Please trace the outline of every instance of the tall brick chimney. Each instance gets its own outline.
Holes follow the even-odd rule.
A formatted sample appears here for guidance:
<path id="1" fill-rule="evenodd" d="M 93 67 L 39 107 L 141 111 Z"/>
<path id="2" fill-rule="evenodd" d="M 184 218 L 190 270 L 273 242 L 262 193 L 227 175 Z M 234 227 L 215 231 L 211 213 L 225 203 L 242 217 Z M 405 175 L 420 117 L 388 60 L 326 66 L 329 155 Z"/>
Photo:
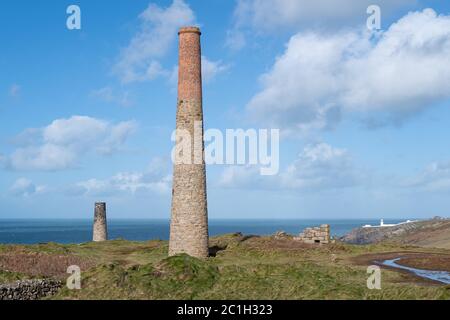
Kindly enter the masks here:
<path id="1" fill-rule="evenodd" d="M 176 129 L 189 132 L 191 139 L 191 163 L 174 163 L 172 202 L 169 251 L 169 256 L 184 253 L 194 257 L 203 258 L 208 257 L 208 224 L 206 178 L 206 171 L 204 159 L 202 94 L 200 29 L 196 27 L 184 27 L 179 30 L 179 69 Z M 194 131 L 199 139 L 194 144 Z"/>

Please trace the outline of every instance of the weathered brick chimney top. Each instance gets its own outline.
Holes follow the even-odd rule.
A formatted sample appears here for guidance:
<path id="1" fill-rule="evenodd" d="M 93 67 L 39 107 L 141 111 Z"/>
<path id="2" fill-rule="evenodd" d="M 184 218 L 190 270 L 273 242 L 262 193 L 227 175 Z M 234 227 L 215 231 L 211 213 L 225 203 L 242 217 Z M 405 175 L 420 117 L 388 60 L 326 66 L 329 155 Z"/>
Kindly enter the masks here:
<path id="1" fill-rule="evenodd" d="M 179 35 L 183 33 L 196 33 L 200 35 L 201 35 L 201 32 L 199 28 L 194 26 L 187 26 L 185 27 L 181 27 L 178 33 Z"/>

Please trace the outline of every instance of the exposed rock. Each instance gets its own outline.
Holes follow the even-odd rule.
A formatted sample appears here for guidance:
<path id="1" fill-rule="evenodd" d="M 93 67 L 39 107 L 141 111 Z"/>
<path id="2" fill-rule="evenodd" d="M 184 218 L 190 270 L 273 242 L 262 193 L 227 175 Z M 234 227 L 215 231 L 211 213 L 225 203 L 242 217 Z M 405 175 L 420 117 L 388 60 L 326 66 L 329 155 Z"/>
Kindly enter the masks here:
<path id="1" fill-rule="evenodd" d="M 291 236 L 287 233 L 284 231 L 278 231 L 272 236 L 276 239 L 285 239 L 293 237 Z"/>
<path id="2" fill-rule="evenodd" d="M 62 286 L 62 282 L 57 280 L 49 279 L 42 279 L 40 280 L 28 280 L 16 281 L 15 283 L 7 284 L 0 285 L 0 300 L 38 300 L 44 297 L 50 296 L 56 294 Z"/>
<path id="3" fill-rule="evenodd" d="M 385 227 L 356 228 L 346 235 L 340 238 L 341 241 L 353 244 L 366 244 L 377 243 L 383 241 L 390 241 L 408 244 L 431 246 L 447 247 L 450 239 L 450 219 L 432 219 L 425 221 L 419 221 Z"/>

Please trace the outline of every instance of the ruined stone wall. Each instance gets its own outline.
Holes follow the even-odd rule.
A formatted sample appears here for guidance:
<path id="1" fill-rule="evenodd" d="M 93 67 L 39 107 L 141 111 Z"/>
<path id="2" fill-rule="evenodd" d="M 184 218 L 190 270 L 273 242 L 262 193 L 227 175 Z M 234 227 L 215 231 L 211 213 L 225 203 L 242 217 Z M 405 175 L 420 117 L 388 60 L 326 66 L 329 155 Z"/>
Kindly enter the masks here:
<path id="1" fill-rule="evenodd" d="M 94 218 L 93 233 L 93 241 L 95 242 L 106 241 L 108 237 L 107 232 L 107 226 L 106 207 L 106 203 L 96 203 L 95 206 Z"/>
<path id="2" fill-rule="evenodd" d="M 191 140 L 190 151 L 190 163 L 178 163 L 176 154 L 173 177 L 172 204 L 169 249 L 169 255 L 184 253 L 195 257 L 204 258 L 208 256 L 208 226 L 206 180 L 206 171 L 204 159 L 203 124 L 202 92 L 200 30 L 196 27 L 181 28 L 179 34 L 179 67 L 178 96 L 176 122 L 176 129 L 189 133 Z"/>
<path id="3" fill-rule="evenodd" d="M 42 280 L 26 280 L 18 281 L 14 283 L 10 284 L 4 284 L 0 285 L 0 300 L 38 300 L 42 298 L 56 294 L 62 286 L 61 281 L 54 280 L 50 279 L 44 279 Z"/>
<path id="4" fill-rule="evenodd" d="M 330 243 L 330 226 L 326 224 L 325 224 L 318 227 L 306 228 L 303 232 L 298 235 L 300 236 L 293 238 L 296 240 L 311 244 L 315 243 L 320 244 L 326 244 Z"/>

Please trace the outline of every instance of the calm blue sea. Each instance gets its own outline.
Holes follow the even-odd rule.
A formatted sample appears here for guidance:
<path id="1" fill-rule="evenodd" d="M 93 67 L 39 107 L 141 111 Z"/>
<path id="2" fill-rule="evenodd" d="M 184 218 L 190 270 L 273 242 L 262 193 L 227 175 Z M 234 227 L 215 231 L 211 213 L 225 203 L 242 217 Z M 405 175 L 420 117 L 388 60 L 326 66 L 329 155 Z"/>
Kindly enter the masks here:
<path id="1" fill-rule="evenodd" d="M 88 220 L 0 220 L 0 243 L 30 244 L 51 242 L 64 243 L 81 243 L 90 241 L 92 237 L 92 221 Z M 209 224 L 210 236 L 236 232 L 255 235 L 269 235 L 281 230 L 293 234 L 297 234 L 306 227 L 318 226 L 324 223 L 331 224 L 331 234 L 338 236 L 343 235 L 354 228 L 367 224 L 379 224 L 379 220 L 372 220 L 367 220 L 210 220 Z M 121 238 L 129 240 L 142 241 L 154 239 L 168 240 L 169 234 L 169 220 L 121 220 L 110 219 L 108 223 L 109 239 Z M 405 220 L 385 220 L 385 223 L 397 223 Z"/>

